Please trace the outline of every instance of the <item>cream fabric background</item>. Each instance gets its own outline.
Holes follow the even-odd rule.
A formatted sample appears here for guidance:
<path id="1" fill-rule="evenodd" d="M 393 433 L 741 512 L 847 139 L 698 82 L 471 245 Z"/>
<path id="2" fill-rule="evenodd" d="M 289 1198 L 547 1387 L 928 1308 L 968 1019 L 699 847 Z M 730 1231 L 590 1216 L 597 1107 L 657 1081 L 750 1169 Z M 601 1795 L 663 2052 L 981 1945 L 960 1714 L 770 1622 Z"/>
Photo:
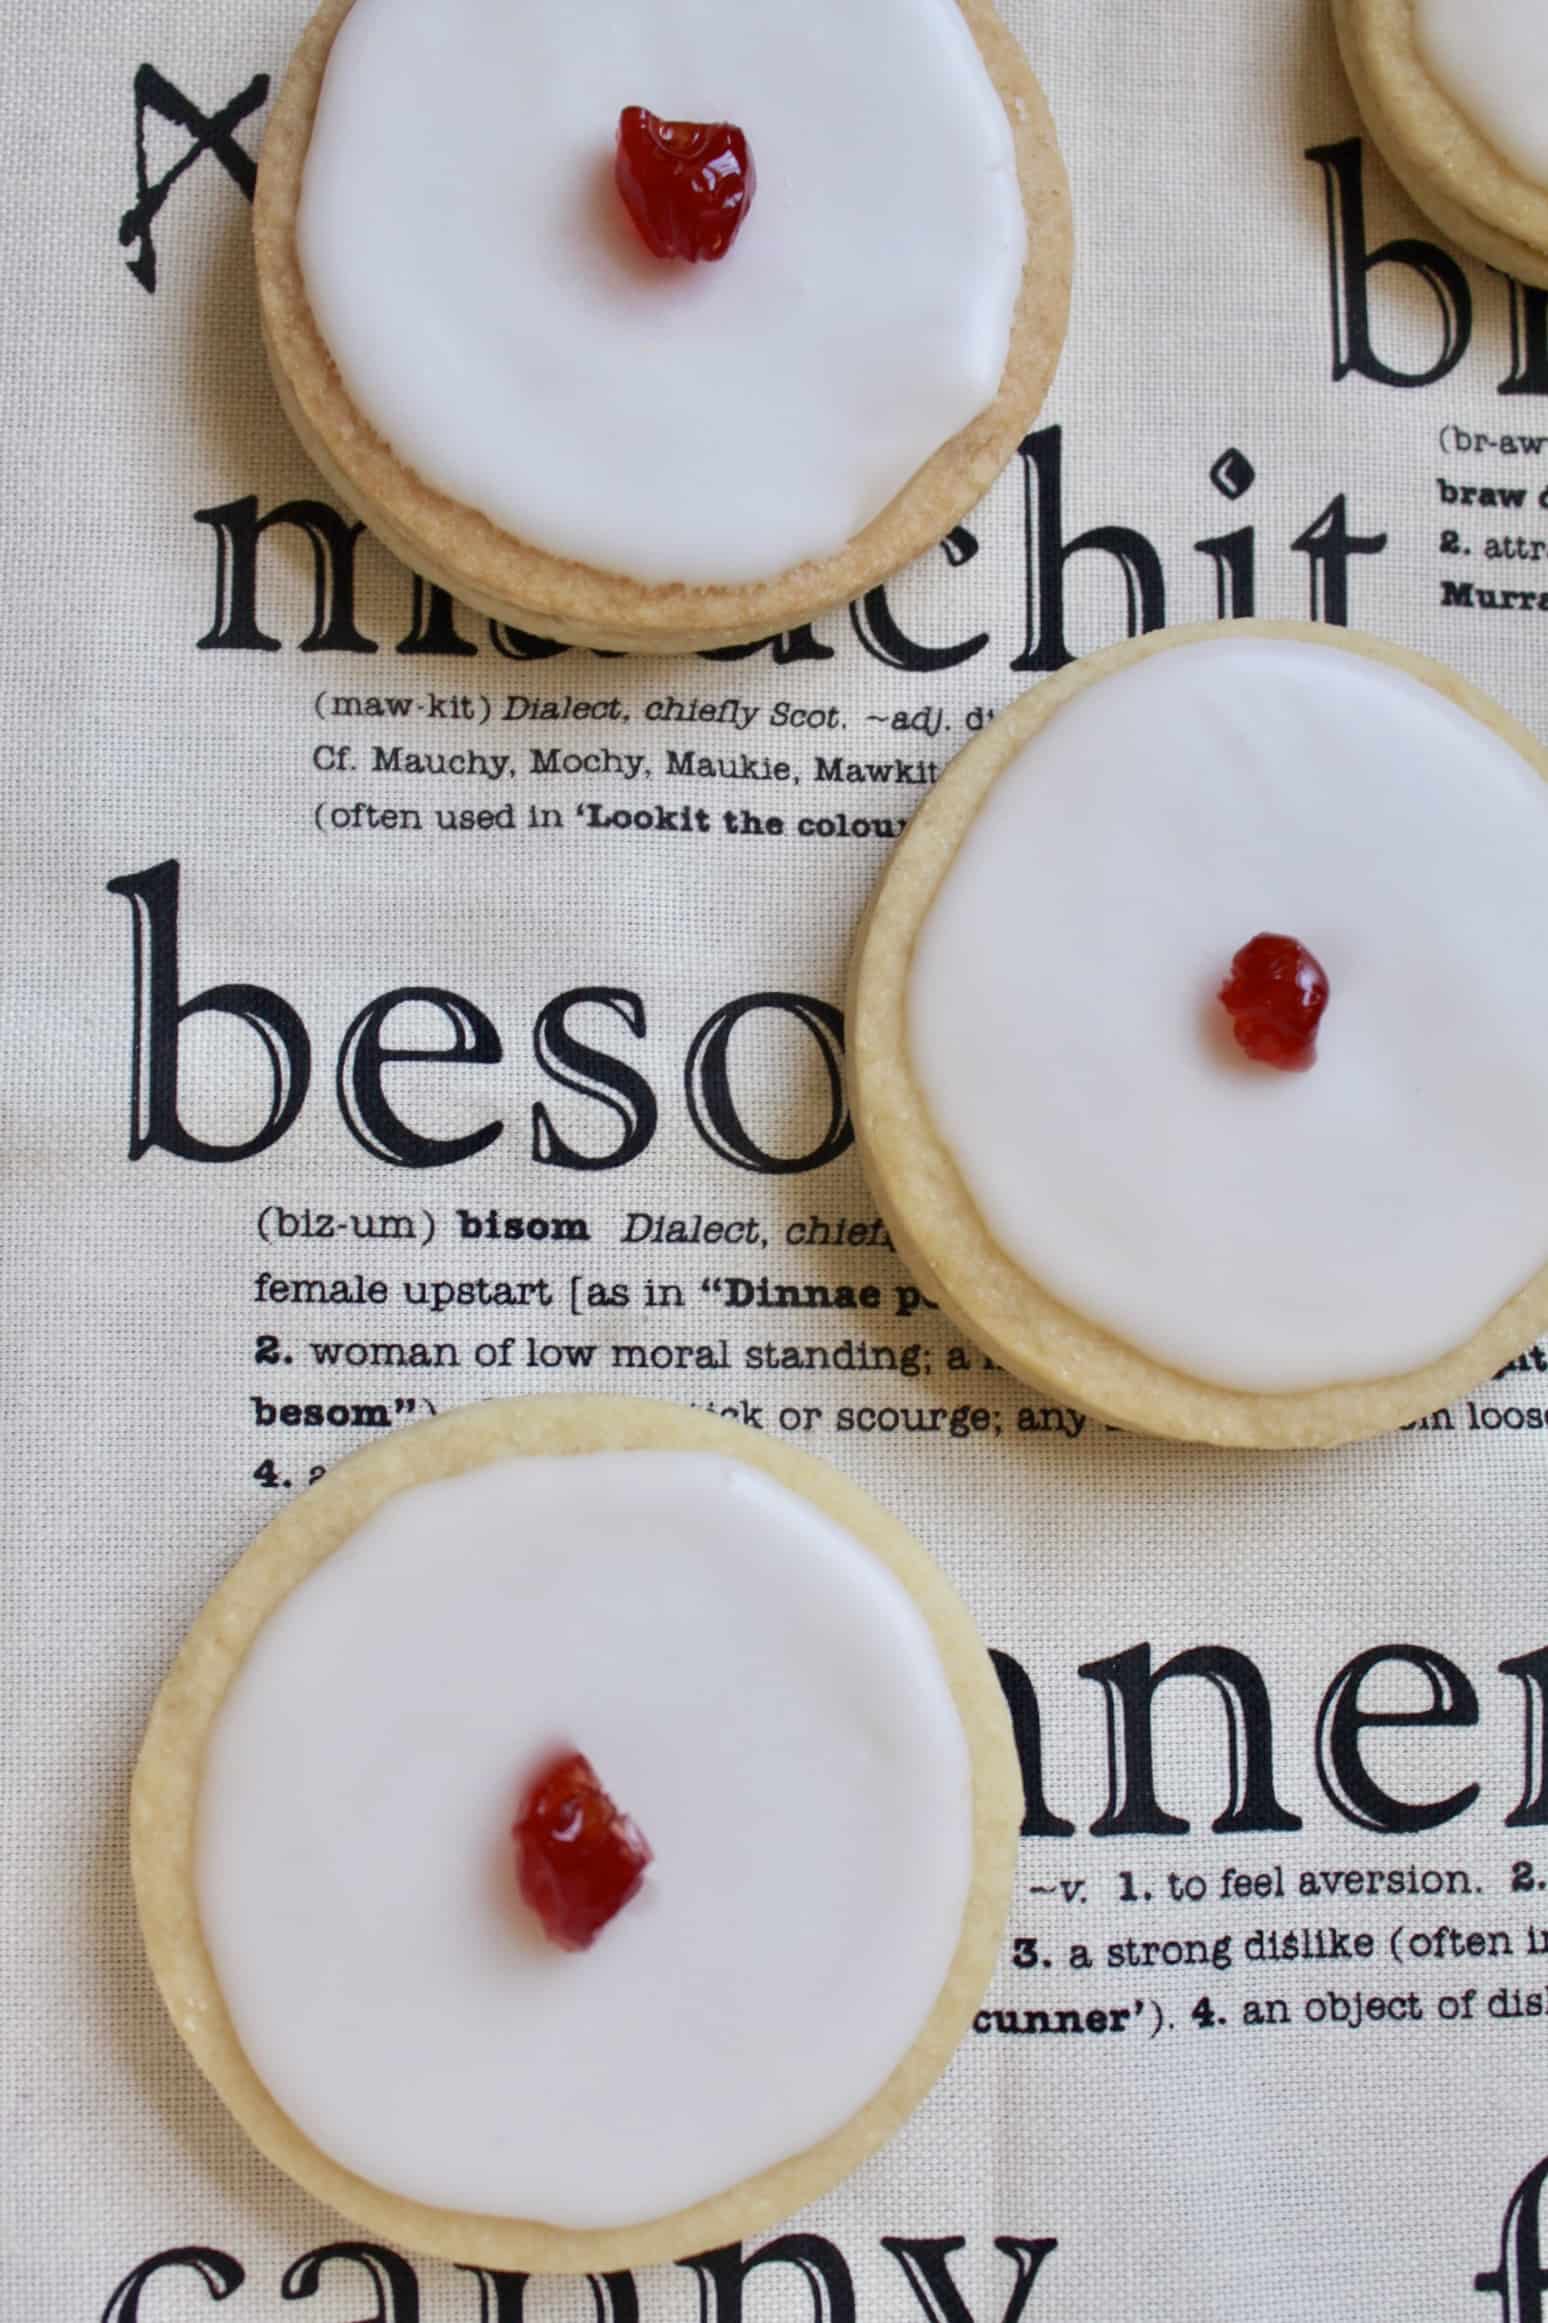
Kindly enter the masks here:
<path id="1" fill-rule="evenodd" d="M 1028 1843 L 1015 1926 L 1059 1972 L 1001 1967 L 991 2007 L 1144 2005 L 1142 2035 L 974 2039 L 902 2138 L 796 2225 L 842 2252 L 866 2323 L 914 2314 L 917 2297 L 880 2237 L 965 2237 L 951 2265 L 976 2323 L 1004 2313 L 1015 2271 L 993 2238 L 1054 2239 L 1025 2306 L 1035 2323 L 1367 2323 L 1476 2316 L 1512 2191 L 1548 2150 L 1540 2016 L 1490 2020 L 1490 1991 L 1548 1994 L 1511 1864 L 1548 1878 L 1548 1830 L 1505 1826 L 1541 1756 L 1505 1661 L 1544 1644 L 1543 1380 L 1528 1372 L 1492 1386 L 1454 1424 L 1323 1457 L 1222 1458 L 1085 1429 L 1017 1426 L 1042 1401 L 980 1371 L 948 1373 L 950 1332 L 896 1312 L 903 1279 L 885 1250 L 810 1254 L 788 1228 L 873 1214 L 851 1154 L 812 1174 L 756 1175 L 715 1156 L 691 1125 L 681 1075 L 695 1033 L 727 1000 L 764 991 L 839 1000 L 847 938 L 886 849 L 878 839 L 645 836 L 581 828 L 581 802 L 904 816 L 918 787 L 812 788 L 816 750 L 929 763 L 1026 682 L 1029 460 L 1015 462 L 971 521 L 977 554 L 930 557 L 889 592 L 893 616 L 919 641 L 985 647 L 935 675 L 888 668 L 841 614 L 817 625 L 827 662 L 508 661 L 464 615 L 475 659 L 400 659 L 411 586 L 369 542 L 359 549 L 356 617 L 377 655 L 304 654 L 311 557 L 293 530 L 264 542 L 259 617 L 279 652 L 198 651 L 215 609 L 216 535 L 195 511 L 320 494 L 280 419 L 258 350 L 242 193 L 208 153 L 172 188 L 155 224 L 156 292 L 131 276 L 116 228 L 134 199 L 134 75 L 149 62 L 206 115 L 286 60 L 301 2 L 20 5 L 10 13 L 3 429 L 7 474 L 7 1131 L 12 1537 L 5 1563 L 3 2310 L 92 2323 L 142 2260 L 191 2245 L 228 2253 L 246 2273 L 227 2310 L 240 2323 L 276 2317 L 286 2268 L 349 2233 L 259 2162 L 184 2061 L 140 1962 L 124 1862 L 124 1787 L 147 1706 L 187 1619 L 273 1503 L 253 1471 L 269 1455 L 298 1480 L 357 1436 L 254 1427 L 252 1397 L 325 1395 L 313 1337 L 453 1340 L 455 1373 L 349 1373 L 351 1400 L 524 1391 L 551 1375 L 520 1366 L 526 1335 L 599 1347 L 586 1379 L 616 1387 L 615 1343 L 728 1340 L 730 1369 L 648 1379 L 657 1393 L 822 1411 L 807 1435 L 925 1537 L 1041 1698 L 1049 1802 L 1075 1835 Z M 1045 468 L 1061 429 L 1065 541 L 1096 524 L 1137 527 L 1162 560 L 1170 620 L 1213 615 L 1216 560 L 1192 544 L 1254 527 L 1258 612 L 1306 614 L 1312 563 L 1295 542 L 1343 495 L 1349 533 L 1388 541 L 1349 563 L 1351 619 L 1454 663 L 1541 733 L 1548 715 L 1541 614 L 1442 610 L 1442 524 L 1457 526 L 1473 581 L 1532 577 L 1483 556 L 1494 523 L 1547 534 L 1548 455 L 1442 445 L 1548 427 L 1548 394 L 1500 396 L 1513 364 L 1508 286 L 1470 262 L 1471 346 L 1442 380 L 1412 389 L 1334 373 L 1324 172 L 1304 154 L 1359 134 L 1322 8 L 1301 0 L 1013 0 L 1008 13 L 1048 88 L 1072 176 L 1079 249 L 1070 341 L 1038 436 Z M 245 980 L 287 997 L 312 1034 L 314 1079 L 301 1119 L 269 1153 L 226 1167 L 129 1154 L 130 908 L 105 884 L 174 858 L 182 865 L 182 996 Z M 1158 1789 L 1186 1836 L 1091 1838 L 1107 1794 L 1102 1690 L 1078 1668 L 1144 1642 L 1156 1659 L 1218 1643 L 1251 1657 L 1272 1697 L 1276 1790 L 1299 1832 L 1215 1835 L 1226 1787 L 1221 1709 L 1198 1680 L 1168 1685 L 1156 1710 Z M 331 1086 L 344 1030 L 374 995 L 415 984 L 466 995 L 498 1026 L 504 1061 L 476 1074 L 399 1072 L 404 1113 L 441 1136 L 503 1116 L 505 1134 L 472 1162 L 413 1174 L 372 1159 L 346 1132 Z M 1476 1782 L 1477 1802 L 1429 1835 L 1372 1835 L 1336 1810 L 1314 1767 L 1317 1708 L 1336 1673 L 1366 1649 L 1401 1642 L 1449 1656 L 1477 1690 L 1478 1724 L 1371 1735 L 1366 1762 L 1401 1797 L 1435 1800 Z M 645 1033 L 594 1007 L 571 1028 L 645 1074 L 661 1104 L 651 1148 L 616 1174 L 535 1164 L 528 1115 L 540 1098 L 565 1136 L 604 1151 L 617 1122 L 537 1070 L 530 1032 L 546 1001 L 579 985 L 637 992 Z M 548 1312 L 282 1311 L 253 1303 L 258 1272 L 345 1273 L 552 1279 Z M 815 1142 L 828 1099 L 809 1036 L 764 1013 L 737 1034 L 731 1077 L 750 1132 L 785 1154 Z M 259 1094 L 252 1037 L 210 1017 L 184 1029 L 185 1119 L 216 1140 L 250 1130 Z M 631 725 L 459 728 L 424 714 L 427 693 L 619 696 Z M 875 1317 L 728 1313 L 699 1285 L 728 1274 L 882 1285 Z M 1436 298 L 1410 266 L 1369 275 L 1372 338 L 1389 366 L 1420 372 L 1441 353 Z M 748 1374 L 745 1348 L 757 1341 L 919 1347 L 930 1374 Z M 1477 1893 L 1440 1903 L 1295 1896 L 1303 1871 L 1463 1866 Z M 278 1212 L 428 1213 L 433 1245 L 262 1240 Z M 456 1239 L 455 1211 L 587 1216 L 595 1239 L 577 1253 Z M 630 1211 L 752 1220 L 763 1246 L 720 1253 L 623 1244 Z M 1255 1927 L 1371 1929 L 1369 1963 L 1249 1967 Z M 1093 553 L 1066 573 L 1072 650 L 1124 633 L 1120 567 Z M 983 1435 L 839 1433 L 839 1408 L 959 1406 L 992 1414 Z M 666 744 L 788 757 L 802 787 L 665 776 Z M 570 1272 L 685 1287 L 682 1312 L 565 1314 Z M 512 777 L 369 773 L 371 744 L 511 751 Z M 1102 1966 L 1106 1945 L 1231 1934 L 1232 1968 Z M 756 706 L 749 733 L 661 728 L 639 714 L 667 692 Z M 1418 1993 L 1424 2021 L 1348 2028 L 1306 2017 L 1330 1993 Z M 654 776 L 534 774 L 529 747 L 597 745 L 648 754 Z M 434 806 L 557 806 L 560 830 L 438 834 Z M 184 2267 L 145 2288 L 140 2323 L 192 2323 L 210 2310 L 210 2282 Z M 345 2263 L 322 2270 L 317 2323 L 352 2323 L 390 2294 Z M 1509 1957 L 1414 1960 L 1403 1942 L 1438 1925 L 1508 1934 Z M 318 721 L 318 692 L 412 694 L 418 707 L 392 725 Z M 1366 234 L 1432 238 L 1365 150 Z M 316 810 L 357 800 L 424 811 L 425 831 L 320 831 Z M 480 2286 L 429 2264 L 416 2270 L 427 2318 L 473 2323 Z M 802 2323 L 813 2293 L 794 2266 L 753 2275 L 750 2311 Z M 688 2323 L 697 2280 L 672 2268 L 641 2278 L 648 2323 Z M 1527 489 L 1515 517 L 1443 506 L 1439 478 Z M 1280 1864 L 1284 1901 L 1223 1900 L 1221 1874 Z M 846 720 L 834 740 L 769 730 L 780 700 Z M 1422 1709 L 1424 1681 L 1389 1665 L 1363 1706 Z M 541 2323 L 590 2312 L 585 2285 L 533 2285 Z M 188 133 L 149 118 L 150 178 L 188 152 Z M 1233 446 L 1257 480 L 1228 501 L 1209 470 Z M 518 1367 L 479 1370 L 472 1348 L 509 1334 Z M 260 1330 L 294 1351 L 288 1373 L 253 1363 Z M 1277 1996 L 1291 2022 L 1255 2030 L 1243 2007 Z M 310 763 L 342 740 L 357 752 L 346 780 Z M 1204 1879 L 1203 1902 L 1171 1902 L 1167 1877 Z"/>

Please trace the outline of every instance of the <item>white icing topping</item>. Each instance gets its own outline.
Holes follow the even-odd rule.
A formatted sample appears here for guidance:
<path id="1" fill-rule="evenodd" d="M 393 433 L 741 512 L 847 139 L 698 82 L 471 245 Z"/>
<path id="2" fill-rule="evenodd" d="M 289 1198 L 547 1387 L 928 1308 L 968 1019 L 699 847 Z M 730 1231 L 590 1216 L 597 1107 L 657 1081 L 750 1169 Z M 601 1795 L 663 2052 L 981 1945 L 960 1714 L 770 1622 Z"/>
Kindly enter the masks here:
<path id="1" fill-rule="evenodd" d="M 1548 15 L 1543 0 L 1415 0 L 1414 32 L 1421 57 L 1435 80 L 1488 141 L 1527 178 L 1548 188 Z"/>
<path id="2" fill-rule="evenodd" d="M 331 55 L 305 173 L 297 237 L 310 303 L 356 404 L 421 477 L 543 549 L 652 582 L 739 583 L 839 549 L 895 496 L 921 464 L 993 400 L 1004 365 L 1025 250 L 1025 226 L 1007 117 L 953 0 L 634 0 L 356 0 Z M 654 260 L 639 241 L 611 181 L 618 113 L 636 103 L 668 118 L 735 121 L 747 134 L 759 183 L 746 223 L 725 260 L 695 265 Z"/>
<path id="3" fill-rule="evenodd" d="M 1504 740 L 1417 679 L 1351 652 L 1313 644 L 1237 638 L 1175 647 L 1112 675 L 1063 706 L 1002 774 L 956 856 L 919 935 L 908 987 L 908 1038 L 915 1079 L 991 1233 L 1045 1289 L 1142 1351 L 1199 1379 L 1250 1390 L 1288 1390 L 1404 1372 L 1457 1346 L 1548 1260 L 1548 1053 L 1541 1013 L 1548 982 L 1548 786 Z M 1323 962 L 1332 991 L 1311 1070 L 1285 1074 L 1244 1059 L 1215 996 L 1237 947 L 1262 930 L 1293 935 Z"/>
<path id="4" fill-rule="evenodd" d="M 957 1943 L 972 1868 L 968 1749 L 928 1627 L 905 1588 L 848 1533 L 759 1471 L 716 1455 L 635 1452 L 504 1462 L 397 1496 L 291 1594 L 260 1632 L 215 1720 L 200 1798 L 196 1889 L 209 1952 L 244 2050 L 266 2086 L 316 2144 L 375 2183 L 430 2204 L 583 2227 L 630 2223 L 689 2205 L 817 2142 L 864 2105 L 908 2051 L 934 2005 Z M 509 1827 L 534 1768 L 559 1740 L 582 1750 L 655 1851 L 644 1889 L 582 1954 L 549 1946 L 515 1893 Z"/>

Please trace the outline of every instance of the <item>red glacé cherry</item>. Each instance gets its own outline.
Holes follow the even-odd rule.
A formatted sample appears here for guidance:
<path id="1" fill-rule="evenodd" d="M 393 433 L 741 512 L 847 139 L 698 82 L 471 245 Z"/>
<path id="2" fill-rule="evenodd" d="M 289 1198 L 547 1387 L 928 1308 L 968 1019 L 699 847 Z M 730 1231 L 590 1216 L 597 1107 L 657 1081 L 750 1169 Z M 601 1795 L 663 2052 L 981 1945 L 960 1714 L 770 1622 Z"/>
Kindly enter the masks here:
<path id="1" fill-rule="evenodd" d="M 615 161 L 616 186 L 642 239 L 655 256 L 693 261 L 720 259 L 726 254 L 746 215 L 755 190 L 756 176 L 744 133 L 731 124 L 664 121 L 641 107 L 628 107 L 620 114 Z"/>
<path id="2" fill-rule="evenodd" d="M 1329 997 L 1328 979 L 1318 960 L 1296 938 L 1269 932 L 1257 934 L 1233 956 L 1230 975 L 1217 995 L 1232 1019 L 1237 1044 L 1255 1061 L 1288 1071 L 1306 1070 L 1316 1059 L 1316 1033 Z"/>
<path id="3" fill-rule="evenodd" d="M 519 1891 L 555 1945 L 568 1950 L 583 1950 L 638 1891 L 653 1853 L 632 1820 L 617 1809 L 584 1756 L 570 1749 L 546 1760 L 529 1785 L 513 1828 Z"/>

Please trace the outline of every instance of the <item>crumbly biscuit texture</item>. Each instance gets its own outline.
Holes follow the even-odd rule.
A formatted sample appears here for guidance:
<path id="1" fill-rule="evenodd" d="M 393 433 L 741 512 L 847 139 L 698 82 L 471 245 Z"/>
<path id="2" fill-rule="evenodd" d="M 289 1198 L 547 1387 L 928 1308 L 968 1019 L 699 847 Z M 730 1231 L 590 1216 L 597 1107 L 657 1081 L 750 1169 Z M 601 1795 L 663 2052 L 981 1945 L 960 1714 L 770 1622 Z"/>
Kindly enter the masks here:
<path id="1" fill-rule="evenodd" d="M 1364 121 L 1388 165 L 1415 202 L 1458 246 L 1525 282 L 1548 287 L 1548 188 L 1527 176 L 1473 120 L 1427 62 L 1416 24 L 1416 0 L 1332 0 L 1334 21 L 1343 62 Z"/>
<path id="2" fill-rule="evenodd" d="M 761 579 L 716 582 L 640 577 L 538 546 L 449 490 L 427 483 L 364 415 L 329 349 L 308 292 L 298 240 L 304 173 L 330 56 L 352 0 L 325 0 L 299 46 L 266 132 L 254 216 L 262 330 L 278 390 L 289 419 L 331 486 L 404 562 L 476 609 L 560 641 L 620 650 L 679 652 L 749 642 L 785 631 L 857 595 L 939 541 L 987 489 L 1037 411 L 1056 362 L 1065 327 L 1071 258 L 1068 194 L 1047 107 L 1026 60 L 986 0 L 954 0 L 1003 110 L 1026 229 L 1026 254 L 1000 386 L 987 405 L 938 448 L 851 539 Z M 721 267 L 757 264 L 758 212 L 769 218 L 779 192 L 765 174 L 749 228 Z M 713 342 L 693 374 L 703 393 L 715 392 Z M 876 442 L 890 424 L 883 399 L 877 405 Z M 414 343 L 415 317 L 403 315 L 404 345 Z M 677 300 L 700 286 L 673 283 L 668 294 Z M 633 302 L 649 286 L 624 283 Z M 779 303 L 777 284 L 769 295 L 778 328 Z M 757 443 L 749 439 L 746 458 L 757 466 Z M 512 331 L 518 361 L 522 332 Z"/>
<path id="3" fill-rule="evenodd" d="M 1477 858 L 1453 908 L 1486 992 L 1526 992 L 1495 952 L 1536 943 L 1539 860 L 1512 885 L 1512 938 L 1495 941 L 1489 819 L 1449 772 L 1459 751 L 1542 856 L 1548 758 L 1505 714 L 1448 672 L 1392 646 L 1309 625 L 1248 621 L 1154 634 L 1078 664 L 1024 696 L 963 752 L 916 815 L 877 890 L 854 952 L 847 1026 L 857 1141 L 875 1196 L 919 1283 L 1006 1369 L 1118 1425 L 1198 1441 L 1274 1448 L 1338 1443 L 1406 1424 L 1490 1374 L 1548 1326 L 1548 1219 L 1536 1205 L 1537 1155 L 1547 1094 L 1527 1055 L 1516 1121 L 1526 1124 L 1512 1238 L 1409 1290 L 1400 1232 L 1384 1250 L 1360 1222 L 1420 1214 L 1489 1163 L 1494 1071 L 1477 1082 L 1478 1115 L 1460 1141 L 1437 1119 L 1433 1177 L 1407 1160 L 1421 1134 L 1392 1127 L 1428 1076 L 1392 1062 L 1391 1027 L 1424 1045 L 1408 984 L 1383 984 L 1364 917 L 1389 913 L 1426 979 L 1423 924 L 1381 874 L 1388 810 L 1421 796 L 1403 751 L 1386 755 L 1395 798 L 1365 807 L 1325 876 L 1315 832 L 1291 886 L 1299 916 L 1316 922 L 1325 888 L 1339 933 L 1328 967 L 1334 989 L 1310 1074 L 1276 1074 L 1237 1055 L 1215 993 L 1235 948 L 1265 925 L 1319 947 L 1317 924 L 1285 927 L 1259 896 L 1281 894 L 1275 776 L 1235 814 L 1232 785 L 1258 773 L 1252 718 L 1213 663 L 1217 790 L 1190 794 L 1183 702 L 1178 712 L 1180 788 L 1158 789 L 1168 748 L 1126 761 L 1136 824 L 1154 814 L 1158 864 L 1170 834 L 1191 832 L 1178 881 L 1126 861 L 1110 802 L 1090 804 L 1109 756 L 1080 709 L 1184 672 L 1190 648 L 1251 658 L 1254 677 L 1301 688 L 1286 649 L 1316 649 L 1319 680 L 1306 697 L 1320 719 L 1340 691 L 1362 715 L 1411 717 L 1432 751 L 1426 804 Z M 1011 796 L 1050 868 L 1047 910 L 1008 874 L 1011 968 L 964 970 L 994 1028 L 978 1083 L 1012 1128 L 975 1148 L 960 1126 L 977 1101 L 964 1061 L 982 1033 L 965 1001 L 945 1014 L 950 1072 L 932 1066 L 928 1025 L 949 985 L 926 979 L 950 922 L 934 909 L 963 861 L 1004 865 Z M 1343 1151 L 1358 1182 L 1331 1165 L 1299 1218 L 1293 1195 L 1308 1122 L 1313 1158 Z M 1474 1062 L 1468 1016 L 1429 1055 L 1467 1082 Z M 1344 1271 L 1366 1265 L 1392 1295 L 1339 1303 Z M 1061 720 L 1062 790 L 1038 792 L 1051 762 L 1032 747 Z M 1086 982 L 1093 1012 L 1072 1037 L 1060 999 Z M 958 929 L 981 919 L 982 886 L 957 891 Z M 1133 1081 L 1108 1053 L 1130 1040 L 1134 1018 Z M 1196 856 L 1206 895 L 1180 901 Z M 1318 1290 L 1304 1299 L 1294 1234 Z M 960 1098 L 937 1115 L 922 1083 Z M 1104 980 L 1114 954 L 1133 970 L 1127 982 Z M 1288 1191 L 1278 1212 L 1268 1192 L 1281 1176 Z"/>
<path id="4" fill-rule="evenodd" d="M 132 1798 L 132 1862 L 147 1953 L 173 2020 L 200 2067 L 261 2150 L 306 2188 L 373 2233 L 416 2250 L 471 2264 L 523 2271 L 599 2272 L 666 2260 L 758 2233 L 831 2186 L 900 2126 L 945 2065 L 989 1976 L 1008 1904 L 1019 1817 L 1019 1781 L 1007 1716 L 988 1658 L 967 1615 L 935 1564 L 907 1534 L 827 1465 L 705 1415 L 663 1404 L 558 1395 L 449 1413 L 345 1460 L 276 1520 L 238 1563 L 197 1620 L 156 1704 L 136 1773 Z M 846 1535 L 845 1557 L 875 1576 L 919 1631 L 963 1742 L 971 1792 L 965 1813 L 960 1932 L 945 1932 L 945 1973 L 917 2037 L 865 2103 L 830 2134 L 731 2185 L 662 2215 L 604 2225 L 551 2223 L 407 2197 L 345 2164 L 297 2126 L 246 2054 L 231 2014 L 247 2005 L 238 1982 L 225 1989 L 211 1958 L 223 1941 L 216 1918 L 200 1915 L 200 1881 L 219 1860 L 199 1831 L 201 1792 L 219 1782 L 231 1721 L 220 1722 L 288 1619 L 306 1620 L 305 1589 L 359 1570 L 362 1530 L 384 1517 L 400 1524 L 412 1488 L 491 1483 L 498 1463 L 523 1462 L 562 1494 L 565 1462 L 640 1452 L 723 1468 L 733 1463 L 755 1495 L 775 1488 Z M 671 1909 L 670 1847 L 649 1876 L 668 1885 L 653 1908 L 649 1889 L 621 1915 Z M 606 1930 L 580 1970 L 605 1995 L 609 1934 Z M 526 1965 L 514 1954 L 511 1974 L 563 1977 L 568 1954 Z M 510 2102 L 542 2112 L 555 2101 L 551 2089 L 514 2087 Z M 628 2101 L 625 2122 L 651 2119 L 652 2091 L 642 2088 Z M 699 1986 L 689 2013 L 715 2020 L 714 1997 Z M 425 1589 L 434 1592 L 437 1549 L 425 1547 Z M 626 1806 L 630 1767 L 611 1770 Z M 759 2092 L 749 2088 L 745 2101 L 755 2122 Z"/>

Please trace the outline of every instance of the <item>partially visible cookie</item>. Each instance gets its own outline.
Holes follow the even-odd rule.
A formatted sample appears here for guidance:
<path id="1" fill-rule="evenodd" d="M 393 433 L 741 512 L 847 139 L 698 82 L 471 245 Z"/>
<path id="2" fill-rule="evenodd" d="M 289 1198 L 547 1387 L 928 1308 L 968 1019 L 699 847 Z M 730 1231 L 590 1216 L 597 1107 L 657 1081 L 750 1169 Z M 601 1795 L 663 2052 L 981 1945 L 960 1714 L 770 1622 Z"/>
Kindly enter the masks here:
<path id="1" fill-rule="evenodd" d="M 169 2011 L 196 2061 L 260 2149 L 306 2188 L 373 2232 L 415 2250 L 500 2269 L 605 2272 L 738 2241 L 822 2193 L 897 2129 L 945 2065 L 994 1963 L 1014 1866 L 1021 1795 L 1008 1718 L 988 1656 L 948 1582 L 916 1542 L 826 1464 L 711 1417 L 666 1404 L 555 1395 L 448 1413 L 347 1459 L 282 1513 L 238 1563 L 197 1620 L 157 1701 L 134 1780 L 131 1855 L 145 1944 Z M 527 1854 L 554 1769 L 579 1755 L 632 1824 L 632 1880 L 599 1899 L 589 1855 L 573 1871 L 563 1852 L 578 1837 L 561 1798 L 537 1870 Z"/>
<path id="2" fill-rule="evenodd" d="M 281 399 L 301 439 L 336 490 L 411 567 L 492 615 L 572 643 L 681 652 L 773 635 L 861 592 L 940 540 L 990 485 L 1038 409 L 1062 344 L 1071 274 L 1068 194 L 1046 103 L 1019 47 L 985 0 L 725 0 L 715 9 L 651 0 L 629 10 L 576 0 L 323 0 L 286 78 L 266 132 L 254 211 L 262 328 Z M 730 251 L 704 264 L 650 255 L 613 181 L 619 117 L 637 106 L 673 120 L 732 123 L 749 142 L 757 189 Z"/>
<path id="3" fill-rule="evenodd" d="M 1363 118 L 1384 158 L 1416 203 L 1461 247 L 1526 282 L 1548 286 L 1548 48 L 1539 0 L 1331 0 L 1341 53 Z"/>
<path id="4" fill-rule="evenodd" d="M 1002 1366 L 1102 1418 L 1143 1431 L 1235 1446 L 1329 1445 L 1405 1424 L 1484 1378 L 1548 1327 L 1548 1056 L 1539 1021 L 1548 975 L 1548 757 L 1520 727 L 1456 676 L 1399 648 L 1309 624 L 1246 621 L 1152 634 L 1074 666 L 1025 695 L 963 752 L 916 815 L 884 875 L 856 949 L 847 1028 L 858 1148 L 893 1237 L 922 1284 Z M 1271 934 L 1320 962 L 1330 994 L 1315 1038 L 1266 1063 L 1251 1011 L 1221 1003 L 1238 957 Z"/>

